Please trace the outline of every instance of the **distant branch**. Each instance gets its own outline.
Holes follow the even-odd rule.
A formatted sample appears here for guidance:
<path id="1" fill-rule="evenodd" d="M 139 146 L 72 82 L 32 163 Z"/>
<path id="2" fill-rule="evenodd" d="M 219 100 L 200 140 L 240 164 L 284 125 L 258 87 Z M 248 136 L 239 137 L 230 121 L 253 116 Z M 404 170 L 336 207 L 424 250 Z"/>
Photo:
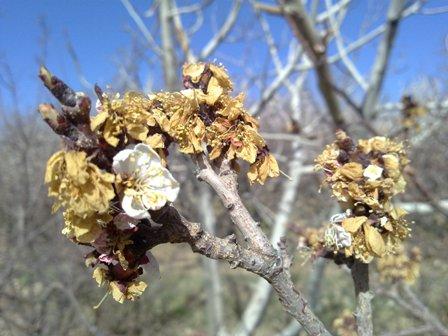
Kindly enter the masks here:
<path id="1" fill-rule="evenodd" d="M 213 37 L 206 45 L 203 49 L 200 54 L 200 59 L 207 59 L 215 50 L 219 45 L 228 35 L 235 24 L 240 10 L 242 1 L 240 0 L 234 0 L 233 5 L 224 23 L 219 30 Z"/>
<path id="2" fill-rule="evenodd" d="M 383 39 L 379 45 L 368 88 L 363 104 L 362 110 L 365 117 L 370 118 L 372 117 L 377 103 L 389 61 L 391 52 L 402 15 L 405 8 L 405 0 L 392 0 L 387 14 L 387 21 Z"/>

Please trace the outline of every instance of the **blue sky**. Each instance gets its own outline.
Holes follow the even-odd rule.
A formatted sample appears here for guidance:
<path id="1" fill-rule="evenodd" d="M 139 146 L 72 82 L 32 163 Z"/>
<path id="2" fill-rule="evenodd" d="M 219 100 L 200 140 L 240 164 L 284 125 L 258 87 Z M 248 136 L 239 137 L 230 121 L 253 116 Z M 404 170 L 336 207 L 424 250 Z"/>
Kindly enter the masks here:
<path id="1" fill-rule="evenodd" d="M 89 81 L 103 86 L 111 82 L 116 71 L 116 62 L 121 60 L 119 50 L 129 48 L 131 39 L 124 27 L 136 28 L 119 0 L 0 0 L 0 60 L 7 62 L 10 66 L 17 83 L 24 105 L 32 106 L 42 94 L 36 75 L 38 67 L 37 59 L 41 52 L 39 41 L 40 32 L 38 22 L 38 17 L 45 17 L 50 31 L 46 63 L 50 69 L 78 89 L 82 88 L 77 78 L 75 68 L 66 50 L 64 33 L 68 33 L 77 52 L 84 72 Z M 425 16 L 419 15 L 405 20 L 401 27 L 393 54 L 394 56 L 384 89 L 384 94 L 397 100 L 406 86 L 421 75 L 446 77 L 447 65 L 447 53 L 443 51 L 445 38 L 448 33 L 448 15 L 439 15 Z M 268 55 L 262 43 L 251 42 L 254 44 L 240 43 L 225 44 L 217 51 L 216 60 L 226 62 L 218 57 L 225 54 L 241 60 L 248 55 L 247 50 L 252 49 L 254 71 L 262 67 Z M 359 34 L 359 27 L 365 19 L 368 4 L 368 0 L 355 0 L 343 29 L 343 35 L 348 41 L 356 39 Z M 377 40 L 362 52 L 354 55 L 364 76 L 369 74 L 371 63 L 376 51 Z M 270 16 L 266 16 L 275 35 L 287 41 L 290 36 L 284 21 Z M 213 22 L 206 18 L 204 28 L 199 31 L 193 41 L 193 47 L 203 46 L 213 32 L 209 29 Z M 220 0 L 217 6 L 212 6 L 208 9 L 209 17 L 218 14 L 216 19 L 219 24 L 223 19 L 218 16 L 225 11 L 230 1 Z M 256 23 L 247 19 L 252 15 L 247 3 L 240 14 L 239 23 L 248 27 Z M 140 12 L 148 8 L 150 1 L 132 0 L 134 5 Z M 431 0 L 427 7 L 448 6 L 448 0 Z M 237 77 L 241 69 L 230 64 L 229 69 Z M 388 1 L 380 0 L 379 11 L 384 10 Z M 4 101 L 8 102 L 7 93 L 0 87 Z M 180 5 L 193 3 L 195 1 L 179 1 Z M 372 18 L 373 28 L 378 21 Z"/>

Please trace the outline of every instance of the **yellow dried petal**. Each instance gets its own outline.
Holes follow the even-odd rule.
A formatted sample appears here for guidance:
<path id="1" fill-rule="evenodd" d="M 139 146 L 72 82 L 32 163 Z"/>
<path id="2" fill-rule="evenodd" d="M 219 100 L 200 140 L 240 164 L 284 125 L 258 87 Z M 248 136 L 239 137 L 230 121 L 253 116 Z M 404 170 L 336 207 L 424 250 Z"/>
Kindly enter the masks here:
<path id="1" fill-rule="evenodd" d="M 345 164 L 338 170 L 340 174 L 351 180 L 355 181 L 361 179 L 363 175 L 363 169 L 361 164 L 354 162 L 350 162 Z"/>
<path id="2" fill-rule="evenodd" d="M 219 146 L 215 146 L 209 154 L 209 156 L 210 160 L 214 160 L 218 158 L 221 154 L 222 150 L 222 147 L 218 145 Z"/>
<path id="3" fill-rule="evenodd" d="M 345 218 L 342 222 L 342 226 L 346 231 L 350 233 L 354 233 L 358 231 L 358 230 L 361 226 L 363 224 L 367 221 L 367 217 L 363 216 L 357 216 L 359 217 Z"/>
<path id="4" fill-rule="evenodd" d="M 93 276 L 92 276 L 98 284 L 98 287 L 102 286 L 107 280 L 107 270 L 101 266 L 98 266 L 93 272 Z"/>
<path id="5" fill-rule="evenodd" d="M 388 141 L 386 137 L 378 136 L 369 140 L 372 150 L 377 151 L 385 152 L 388 148 Z"/>
<path id="6" fill-rule="evenodd" d="M 247 176 L 251 185 L 253 183 L 256 181 L 257 181 L 259 175 L 258 174 L 258 168 L 256 163 L 250 165 L 249 169 L 247 173 Z"/>
<path id="7" fill-rule="evenodd" d="M 132 124 L 128 124 L 126 128 L 128 134 L 133 138 L 142 142 L 146 140 L 147 136 L 148 130 L 144 125 Z"/>
<path id="8" fill-rule="evenodd" d="M 112 294 L 113 299 L 120 303 L 123 303 L 126 297 L 125 294 L 120 289 L 118 285 L 115 281 L 114 281 L 109 284 L 109 288 Z"/>
<path id="9" fill-rule="evenodd" d="M 376 255 L 380 257 L 385 253 L 385 243 L 381 235 L 375 228 L 368 224 L 364 224 L 363 226 L 366 239 L 366 244 L 369 249 Z"/>
<path id="10" fill-rule="evenodd" d="M 153 148 L 155 149 L 164 148 L 165 148 L 164 139 L 163 135 L 161 134 L 155 134 L 148 137 L 147 138 L 145 142 L 147 144 Z"/>
<path id="11" fill-rule="evenodd" d="M 216 64 L 210 64 L 209 67 L 213 74 L 213 77 L 215 77 L 219 83 L 220 86 L 226 90 L 230 91 L 231 90 L 233 85 L 227 72 L 223 67 L 215 65 Z"/>
<path id="12" fill-rule="evenodd" d="M 138 297 L 141 296 L 145 289 L 146 289 L 147 285 L 145 282 L 141 281 L 137 282 L 135 282 L 130 285 L 127 289 L 126 299 L 133 301 Z"/>
<path id="13" fill-rule="evenodd" d="M 205 64 L 203 63 L 192 63 L 190 64 L 185 64 L 183 67 L 183 76 L 190 76 L 193 83 L 197 83 L 199 80 L 205 68 Z"/>
<path id="14" fill-rule="evenodd" d="M 100 128 L 104 123 L 107 119 L 109 115 L 107 112 L 102 112 L 97 115 L 91 118 L 91 124 L 90 122 L 91 130 L 94 131 Z"/>
<path id="15" fill-rule="evenodd" d="M 210 106 L 214 105 L 219 98 L 223 93 L 224 91 L 223 89 L 216 78 L 212 77 L 208 83 L 206 99 L 206 103 Z"/>
<path id="16" fill-rule="evenodd" d="M 119 140 L 117 136 L 120 132 L 119 128 L 118 130 L 118 125 L 114 123 L 111 119 L 107 119 L 105 124 L 103 132 L 103 136 L 106 141 L 112 146 L 115 147 L 119 144 Z"/>

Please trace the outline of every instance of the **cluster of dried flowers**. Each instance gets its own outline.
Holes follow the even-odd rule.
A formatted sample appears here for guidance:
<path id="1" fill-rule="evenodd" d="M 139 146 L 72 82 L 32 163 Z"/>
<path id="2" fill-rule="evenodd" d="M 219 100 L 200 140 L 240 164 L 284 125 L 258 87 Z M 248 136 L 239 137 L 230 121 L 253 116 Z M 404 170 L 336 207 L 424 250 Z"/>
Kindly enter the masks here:
<path id="1" fill-rule="evenodd" d="M 416 102 L 412 96 L 403 96 L 402 101 L 403 107 L 401 111 L 402 120 L 401 121 L 403 126 L 406 131 L 413 130 L 419 133 L 420 129 L 419 119 L 427 114 L 427 109 Z"/>
<path id="2" fill-rule="evenodd" d="M 133 92 L 127 93 L 121 100 L 118 96 L 114 99 L 103 96 L 99 108 L 100 112 L 92 121 L 92 129 L 101 133 L 108 145 L 115 146 L 133 141 L 145 143 L 156 149 L 160 156 L 165 160 L 169 143 L 176 142 L 180 152 L 187 154 L 198 154 L 207 151 L 210 161 L 225 158 L 229 160 L 241 159 L 249 163 L 250 167 L 247 175 L 251 183 L 256 182 L 263 184 L 268 177 L 275 177 L 279 175 L 279 169 L 276 161 L 258 131 L 258 121 L 248 114 L 243 105 L 245 95 L 241 94 L 235 97 L 230 96 L 233 85 L 225 69 L 213 64 L 196 63 L 185 65 L 183 69 L 184 85 L 186 89 L 179 92 L 161 92 L 156 94 L 144 95 Z"/>
<path id="3" fill-rule="evenodd" d="M 404 282 L 409 284 L 413 284 L 419 276 L 420 274 L 421 252 L 419 248 L 415 246 L 407 252 L 403 246 L 396 249 L 396 253 L 386 256 L 378 260 L 377 269 L 380 276 L 380 281 L 388 283 Z"/>
<path id="4" fill-rule="evenodd" d="M 369 263 L 375 256 L 380 257 L 392 253 L 409 234 L 410 229 L 404 217 L 405 211 L 401 209 L 394 207 L 391 201 L 393 196 L 404 191 L 406 185 L 402 172 L 408 161 L 403 145 L 384 137 L 375 137 L 365 140 L 359 140 L 357 144 L 343 132 L 339 131 L 336 135 L 336 142 L 326 146 L 324 151 L 316 158 L 316 170 L 322 170 L 325 174 L 324 183 L 330 187 L 333 195 L 338 201 L 344 212 L 331 217 L 331 222 L 318 242 L 313 243 L 315 249 L 324 249 L 331 252 L 334 256 L 348 258 L 352 257 L 365 263 Z"/>
<path id="5" fill-rule="evenodd" d="M 68 150 L 57 151 L 48 161 L 45 180 L 49 185 L 49 195 L 55 197 L 54 212 L 63 206 L 65 226 L 62 232 L 74 242 L 91 246 L 95 249 L 86 256 L 86 265 L 95 267 L 93 275 L 99 285 L 107 285 L 114 299 L 120 302 L 137 298 L 146 289 L 146 283 L 136 280 L 143 272 L 141 265 L 149 263 L 150 253 L 136 256 L 128 251 L 134 243 L 132 237 L 138 230 L 139 221 L 150 218 L 149 210 L 161 209 L 167 202 L 172 202 L 176 199 L 179 189 L 178 183 L 163 165 L 159 156 L 149 145 L 139 143 L 131 145 L 114 155 L 111 172 L 100 168 L 82 151 Z"/>
<path id="6" fill-rule="evenodd" d="M 86 256 L 86 265 L 94 267 L 93 276 L 100 286 L 106 286 L 116 301 L 135 300 L 146 289 L 146 283 L 138 279 L 143 272 L 142 265 L 156 262 L 149 252 L 135 253 L 136 236 L 143 226 L 151 225 L 151 211 L 159 210 L 177 198 L 179 185 L 167 168 L 168 147 L 172 143 L 177 144 L 179 151 L 186 154 L 207 153 L 210 160 L 227 159 L 236 166 L 238 158 L 250 163 L 248 175 L 249 181 L 263 184 L 267 178 L 279 175 L 278 165 L 259 133 L 257 121 L 246 112 L 243 106 L 243 95 L 231 97 L 232 84 L 225 70 L 218 65 L 198 63 L 186 65 L 183 70 L 185 90 L 178 92 L 163 92 L 149 95 L 133 92 L 126 93 L 121 99 L 119 95 L 111 97 L 98 89 L 97 115 L 83 122 L 98 141 L 97 150 L 93 152 L 73 145 L 54 154 L 48 161 L 45 180 L 49 187 L 49 195 L 55 198 L 54 212 L 63 207 L 65 224 L 63 233 L 74 242 L 93 247 L 93 251 Z M 49 79 L 51 74 L 44 73 Z"/>
<path id="7" fill-rule="evenodd" d="M 353 313 L 346 309 L 344 309 L 340 316 L 333 321 L 333 327 L 336 332 L 337 335 L 342 336 L 356 336 L 358 335 L 357 331 L 355 317 L 354 319 Z"/>

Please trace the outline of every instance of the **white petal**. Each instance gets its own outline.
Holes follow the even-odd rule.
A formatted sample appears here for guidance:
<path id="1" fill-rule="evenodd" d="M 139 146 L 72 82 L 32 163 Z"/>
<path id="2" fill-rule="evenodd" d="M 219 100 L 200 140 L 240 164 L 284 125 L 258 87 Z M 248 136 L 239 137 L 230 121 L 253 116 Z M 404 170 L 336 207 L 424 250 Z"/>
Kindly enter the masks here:
<path id="1" fill-rule="evenodd" d="M 149 156 L 150 160 L 155 160 L 160 162 L 160 158 L 156 151 L 149 146 L 150 145 L 139 143 L 141 144 L 138 144 L 133 148 L 137 151 L 145 154 L 145 155 Z"/>
<path id="2" fill-rule="evenodd" d="M 123 199 L 121 204 L 123 209 L 127 215 L 133 218 L 138 219 L 150 218 L 150 216 L 147 210 L 143 205 L 139 199 L 140 198 L 135 196 L 129 195 L 124 195 Z"/>
<path id="3" fill-rule="evenodd" d="M 113 163 L 112 165 L 113 171 L 117 174 L 131 175 L 135 170 L 136 168 L 136 162 L 132 158 L 135 152 L 131 149 L 124 149 L 115 155 L 113 159 Z"/>
<path id="4" fill-rule="evenodd" d="M 178 183 L 177 182 L 170 187 L 165 189 L 164 192 L 164 193 L 166 197 L 169 202 L 174 202 L 176 199 L 178 195 L 180 188 Z"/>
<path id="5" fill-rule="evenodd" d="M 166 188 L 165 189 L 165 196 L 167 197 L 168 201 L 173 202 L 175 201 L 178 195 L 180 188 L 180 186 L 177 180 L 174 179 L 174 178 L 169 171 L 167 171 L 168 175 L 167 174 L 168 179 L 170 182 L 169 186 Z"/>
<path id="6" fill-rule="evenodd" d="M 369 165 L 365 170 L 364 169 L 363 176 L 368 178 L 370 180 L 376 180 L 381 177 L 383 170 L 381 167 L 374 165 Z"/>
<path id="7" fill-rule="evenodd" d="M 161 176 L 151 177 L 147 178 L 146 183 L 148 191 L 156 191 L 162 193 L 166 197 L 169 202 L 174 202 L 178 195 L 179 191 L 179 183 L 174 179 L 170 173 L 166 169 L 165 176 Z"/>
<path id="8" fill-rule="evenodd" d="M 98 99 L 97 98 L 95 106 L 96 110 L 98 113 L 102 111 L 102 105 L 100 100 Z"/>

